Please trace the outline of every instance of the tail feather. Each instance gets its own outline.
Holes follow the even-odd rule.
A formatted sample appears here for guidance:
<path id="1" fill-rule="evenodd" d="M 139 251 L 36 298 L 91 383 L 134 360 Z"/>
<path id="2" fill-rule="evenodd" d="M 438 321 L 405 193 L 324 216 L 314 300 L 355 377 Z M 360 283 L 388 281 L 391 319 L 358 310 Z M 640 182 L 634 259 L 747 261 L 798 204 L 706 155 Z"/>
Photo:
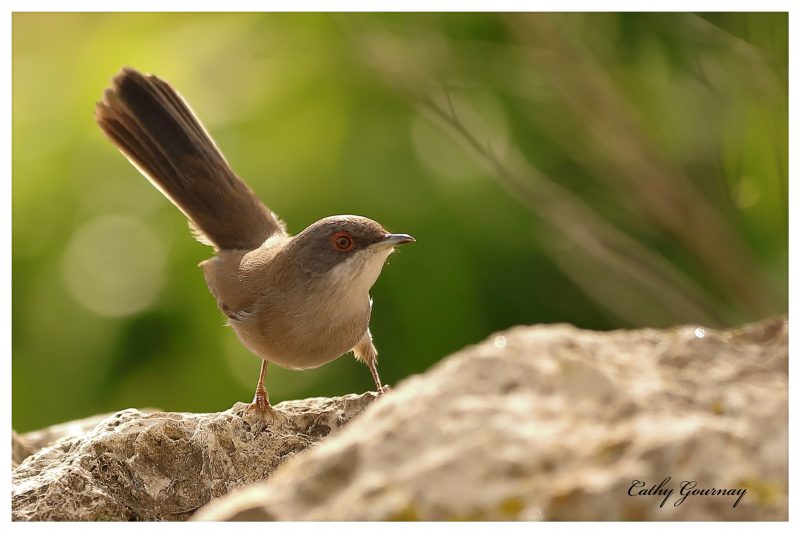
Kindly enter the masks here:
<path id="1" fill-rule="evenodd" d="M 286 233 L 283 224 L 255 195 L 251 189 L 234 173 L 213 141 L 183 99 L 165 82 L 152 75 L 143 75 L 133 69 L 125 68 L 114 78 L 112 87 L 105 91 L 103 101 L 96 106 L 96 120 L 103 131 L 140 172 L 186 215 L 198 239 L 219 249 L 255 249 L 272 235 Z"/>

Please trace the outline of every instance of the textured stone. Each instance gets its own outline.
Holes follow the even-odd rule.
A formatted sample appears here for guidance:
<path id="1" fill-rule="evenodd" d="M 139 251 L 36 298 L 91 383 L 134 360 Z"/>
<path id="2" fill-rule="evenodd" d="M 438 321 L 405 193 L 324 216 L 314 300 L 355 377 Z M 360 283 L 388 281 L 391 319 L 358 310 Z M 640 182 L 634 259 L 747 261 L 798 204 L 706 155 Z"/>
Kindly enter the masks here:
<path id="1" fill-rule="evenodd" d="M 12 468 L 14 468 L 26 458 L 34 452 L 29 442 L 22 436 L 21 436 L 12 430 Z"/>
<path id="2" fill-rule="evenodd" d="M 205 414 L 144 412 L 128 409 L 103 418 L 96 417 L 20 437 L 14 434 L 14 460 L 27 456 L 12 472 L 12 519 L 20 520 L 183 520 L 199 507 L 239 486 L 264 480 L 286 459 L 312 445 L 323 437 L 335 432 L 378 396 L 374 393 L 334 398 L 318 398 L 280 403 L 276 408 L 283 416 L 278 424 L 266 425 L 256 416 L 244 414 L 244 404 L 237 404 L 226 412 Z M 28 457 L 38 446 L 43 448 Z"/>
<path id="3" fill-rule="evenodd" d="M 687 326 L 664 330 L 593 332 L 560 325 L 515 328 L 450 357 L 421 376 L 410 378 L 334 437 L 286 462 L 267 482 L 238 490 L 205 506 L 193 518 L 209 520 L 416 520 L 482 519 L 503 520 L 787 520 L 787 322 L 782 317 L 727 332 Z M 695 480 L 698 487 L 748 490 L 734 509 L 735 496 L 690 496 L 678 506 L 680 482 Z M 644 481 L 648 489 L 670 476 L 665 486 L 675 491 L 660 508 L 663 496 L 630 496 L 628 492 L 635 479 Z"/>
<path id="4" fill-rule="evenodd" d="M 62 438 L 79 436 L 84 434 L 95 427 L 101 422 L 113 415 L 115 413 L 105 413 L 94 415 L 86 418 L 53 425 L 39 430 L 33 431 L 20 435 L 14 434 L 25 446 L 19 450 L 22 455 L 15 455 L 16 461 L 18 463 L 31 454 L 35 453 Z M 142 413 L 147 413 L 158 412 L 155 409 L 142 409 Z"/>
<path id="5" fill-rule="evenodd" d="M 410 378 L 338 432 L 338 428 L 361 411 L 376 397 L 372 394 L 281 403 L 282 423 L 270 427 L 242 414 L 242 403 L 223 413 L 206 414 L 119 412 L 12 437 L 14 464 L 24 459 L 13 471 L 12 508 L 14 520 L 179 520 L 187 518 L 221 520 L 548 519 L 636 520 L 787 519 L 787 323 L 784 317 L 729 331 L 716 331 L 689 326 L 663 330 L 590 332 L 563 325 L 514 328 L 449 357 L 421 376 Z M 682 480 L 697 480 L 698 487 L 748 490 L 734 509 L 735 496 L 690 496 L 676 508 Z M 628 496 L 633 480 L 644 480 L 646 490 L 667 478 L 674 492 L 660 508 L 664 496 Z"/>

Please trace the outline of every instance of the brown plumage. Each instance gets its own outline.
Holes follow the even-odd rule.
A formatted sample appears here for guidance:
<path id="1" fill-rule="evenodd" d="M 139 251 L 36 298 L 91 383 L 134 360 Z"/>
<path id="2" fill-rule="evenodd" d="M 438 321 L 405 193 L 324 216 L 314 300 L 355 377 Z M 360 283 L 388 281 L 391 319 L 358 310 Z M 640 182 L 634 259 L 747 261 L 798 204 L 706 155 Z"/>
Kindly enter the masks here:
<path id="1" fill-rule="evenodd" d="M 113 86 L 104 93 L 104 100 L 96 106 L 96 119 L 101 128 L 135 166 L 188 217 L 201 236 L 218 249 L 255 249 L 273 234 L 285 234 L 285 228 L 275 215 L 258 199 L 248 185 L 235 174 L 208 134 L 183 100 L 170 86 L 155 76 L 145 76 L 130 68 L 125 68 L 113 80 Z"/>

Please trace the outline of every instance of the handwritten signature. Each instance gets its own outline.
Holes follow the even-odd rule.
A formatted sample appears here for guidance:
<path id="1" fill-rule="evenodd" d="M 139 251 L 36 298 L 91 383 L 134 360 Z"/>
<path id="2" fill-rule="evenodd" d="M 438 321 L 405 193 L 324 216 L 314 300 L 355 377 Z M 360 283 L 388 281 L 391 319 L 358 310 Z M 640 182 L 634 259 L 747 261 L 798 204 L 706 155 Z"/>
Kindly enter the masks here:
<path id="1" fill-rule="evenodd" d="M 673 506 L 678 507 L 691 496 L 738 496 L 732 504 L 735 509 L 748 490 L 744 488 L 706 488 L 698 487 L 697 481 L 693 480 L 685 480 L 680 482 L 679 495 L 681 496 L 674 501 Z M 647 483 L 641 480 L 633 480 L 630 487 L 627 492 L 629 496 L 664 496 L 659 505 L 661 509 L 674 494 L 674 489 L 668 486 L 672 477 L 667 477 L 657 485 L 653 484 L 649 488 L 645 488 Z"/>

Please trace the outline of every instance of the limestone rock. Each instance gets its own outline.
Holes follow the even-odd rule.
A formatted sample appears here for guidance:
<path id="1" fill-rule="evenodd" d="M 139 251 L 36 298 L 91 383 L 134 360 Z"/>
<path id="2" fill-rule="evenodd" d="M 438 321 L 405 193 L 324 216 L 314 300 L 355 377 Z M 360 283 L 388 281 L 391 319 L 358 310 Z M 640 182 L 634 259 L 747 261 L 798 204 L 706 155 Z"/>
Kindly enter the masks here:
<path id="1" fill-rule="evenodd" d="M 37 452 L 43 448 L 62 438 L 79 436 L 94 428 L 101 422 L 115 413 L 105 413 L 81 419 L 53 425 L 39 430 L 29 432 L 22 435 L 18 435 L 14 432 L 15 438 L 25 445 L 19 451 L 20 455 L 15 454 L 14 462 L 19 463 L 23 461 L 27 456 Z M 142 413 L 150 413 L 158 411 L 153 409 L 142 409 Z"/>
<path id="2" fill-rule="evenodd" d="M 99 420 L 95 417 L 16 439 L 14 460 L 24 457 L 38 446 L 44 446 L 12 470 L 12 519 L 20 520 L 181 520 L 212 499 L 223 495 L 236 487 L 264 480 L 286 459 L 305 449 L 330 433 L 334 433 L 378 396 L 374 393 L 334 398 L 319 398 L 280 403 L 276 408 L 283 416 L 278 424 L 266 425 L 256 416 L 244 414 L 244 404 L 237 404 L 227 412 L 206 414 L 143 412 L 130 408 Z"/>
<path id="3" fill-rule="evenodd" d="M 287 462 L 266 482 L 236 491 L 205 506 L 193 518 L 209 520 L 446 520 L 450 519 L 593 520 L 787 520 L 787 322 L 782 317 L 729 332 L 689 326 L 663 330 L 592 332 L 558 324 L 515 328 L 449 357 L 424 374 L 407 380 L 336 435 Z M 696 488 L 746 489 L 735 508 L 736 495 L 690 495 L 677 506 L 682 481 L 696 481 Z M 667 497 L 628 494 L 635 480 L 644 481 L 646 490 L 668 478 L 663 487 L 674 491 Z M 193 465 L 176 464 L 170 474 L 180 476 L 205 461 L 193 459 Z M 166 479 L 155 476 L 143 490 L 155 495 Z M 202 498 L 195 498 L 175 512 L 189 512 Z"/>

